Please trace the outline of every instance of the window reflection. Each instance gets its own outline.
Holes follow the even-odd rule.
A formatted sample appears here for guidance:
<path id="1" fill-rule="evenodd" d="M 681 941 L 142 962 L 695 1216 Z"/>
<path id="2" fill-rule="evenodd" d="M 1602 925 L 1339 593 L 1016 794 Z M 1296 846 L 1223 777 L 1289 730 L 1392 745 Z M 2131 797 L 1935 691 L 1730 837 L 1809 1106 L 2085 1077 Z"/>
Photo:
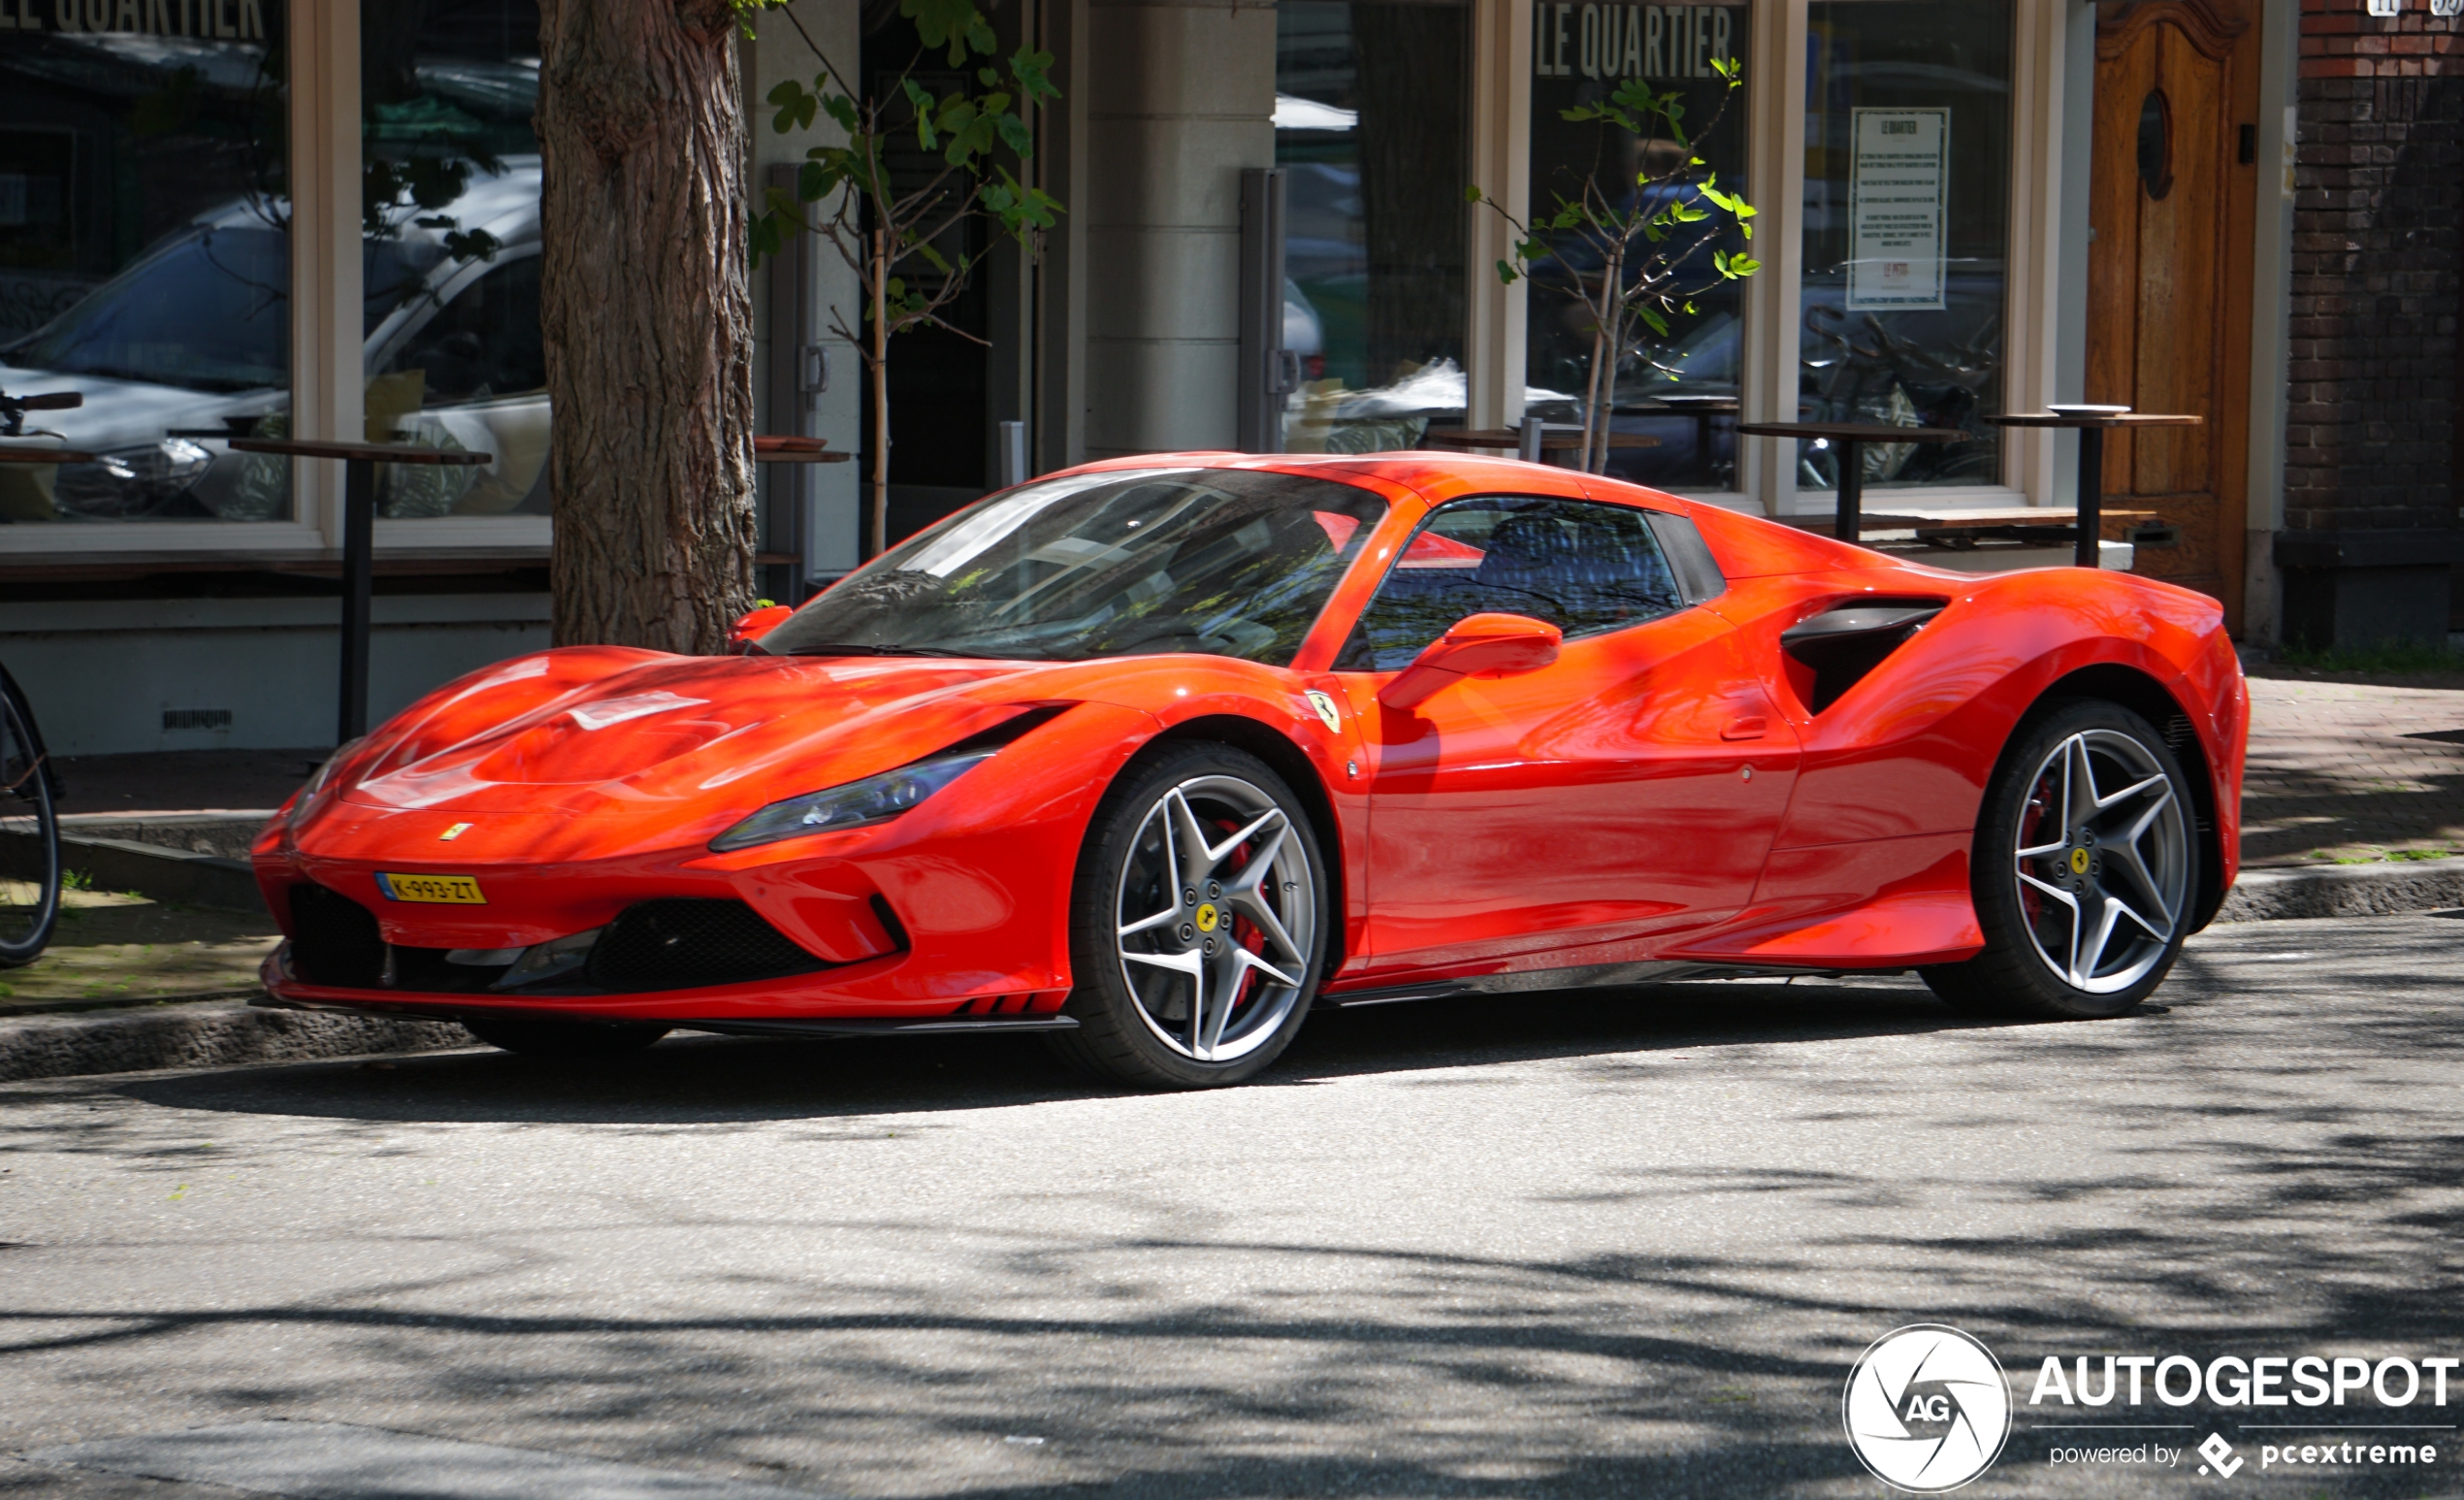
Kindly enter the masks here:
<path id="1" fill-rule="evenodd" d="M 1730 89 L 1709 64 L 1716 58 L 1744 59 L 1750 51 L 1750 12 L 1746 6 L 1569 4 L 1536 4 L 1531 115 L 1531 212 L 1536 222 L 1564 201 L 1578 201 L 1587 179 L 1613 203 L 1637 204 L 1637 178 L 1681 174 L 1653 193 L 1671 197 L 1715 173 L 1723 190 L 1753 196 L 1745 172 L 1748 147 L 1746 91 Z M 1621 436 L 1649 438 L 1657 446 L 1613 449 L 1607 471 L 1635 482 L 1699 491 L 1734 489 L 1743 284 L 1720 280 L 1710 264 L 1712 251 L 1749 248 L 1734 231 L 1702 248 L 1679 268 L 1685 285 L 1709 284 L 1663 337 L 1650 333 L 1616 363 L 1612 431 Z M 1527 407 L 1550 422 L 1579 422 L 1592 351 L 1593 319 L 1581 301 L 1546 285 L 1558 263 L 1544 262 L 1528 289 Z M 1630 78 L 1678 97 L 1688 140 L 1640 140 L 1608 124 L 1567 122 L 1564 111 L 1605 99 Z M 1602 261 L 1571 235 L 1543 236 L 1558 245 L 1567 270 L 1598 279 Z"/>
<path id="2" fill-rule="evenodd" d="M 1291 451 L 1361 452 L 1413 447 L 1431 424 L 1460 420 L 1467 403 L 1463 352 L 1470 9 L 1465 3 L 1355 3 L 1351 0 L 1282 0 L 1278 12 L 1277 160 L 1287 169 L 1284 347 L 1301 357 L 1303 378 L 1284 414 L 1284 447 Z"/>
<path id="3" fill-rule="evenodd" d="M 1800 351 L 1801 419 L 1964 429 L 1971 440 L 1938 445 L 1869 443 L 1864 446 L 1864 481 L 1870 485 L 1992 484 L 2000 479 L 1999 431 L 1981 419 L 2003 409 L 2003 328 L 2010 154 L 2011 7 L 1942 0 L 1858 0 L 1810 6 Z M 1833 449 L 1799 444 L 1799 486 L 1831 490 L 1837 480 Z"/>
<path id="4" fill-rule="evenodd" d="M 537 93 L 537 11 L 533 0 L 363 0 L 362 13 L 364 146 L 363 230 L 370 245 L 399 245 L 430 262 L 419 283 L 370 335 L 366 416 L 369 439 L 491 453 L 493 462 L 473 469 L 401 465 L 387 471 L 378 496 L 381 514 L 398 519 L 547 513 L 548 407 L 539 319 L 539 158 L 531 120 Z"/>
<path id="5" fill-rule="evenodd" d="M 288 405 L 290 320 L 282 5 L 240 0 L 219 7 L 11 5 L 12 27 L 0 36 L 0 387 L 13 395 L 78 392 L 81 408 L 31 414 L 13 443 L 94 451 L 95 463 L 0 469 L 0 524 L 287 519 L 291 511 L 287 471 L 264 473 L 225 445 L 229 437 L 277 425 Z"/>

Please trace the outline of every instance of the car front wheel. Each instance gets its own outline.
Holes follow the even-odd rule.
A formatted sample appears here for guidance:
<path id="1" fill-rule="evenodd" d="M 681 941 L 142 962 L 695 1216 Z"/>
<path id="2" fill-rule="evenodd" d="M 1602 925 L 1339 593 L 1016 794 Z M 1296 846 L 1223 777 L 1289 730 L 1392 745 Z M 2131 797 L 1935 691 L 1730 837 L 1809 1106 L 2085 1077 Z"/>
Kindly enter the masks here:
<path id="1" fill-rule="evenodd" d="M 1106 797 L 1092 821 L 1074 884 L 1071 952 L 1076 987 L 1065 1010 L 1080 1026 L 1051 1038 L 1055 1052 L 1078 1068 L 1143 1088 L 1202 1088 L 1241 1082 L 1267 1066 L 1298 1031 L 1317 984 L 1326 945 L 1326 883 L 1312 820 L 1287 784 L 1260 759 L 1227 745 L 1175 745 L 1132 769 Z"/>
<path id="2" fill-rule="evenodd" d="M 1926 982 L 1953 1007 L 1976 1013 L 2081 1020 L 2118 1016 L 2136 1008 L 2165 978 L 2187 935 L 2198 856 L 2188 780 L 2162 738 L 2143 717 L 2109 701 L 2080 701 L 2061 705 L 2027 729 L 1989 787 L 1973 850 L 1972 892 L 1987 946 L 1971 961 L 1922 970 Z"/>

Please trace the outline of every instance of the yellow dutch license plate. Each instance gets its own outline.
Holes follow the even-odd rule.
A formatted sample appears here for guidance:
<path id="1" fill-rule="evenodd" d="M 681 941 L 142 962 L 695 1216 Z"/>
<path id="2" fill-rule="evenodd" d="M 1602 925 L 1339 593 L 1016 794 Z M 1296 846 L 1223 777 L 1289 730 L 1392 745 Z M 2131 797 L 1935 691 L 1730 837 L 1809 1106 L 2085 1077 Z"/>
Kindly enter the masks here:
<path id="1" fill-rule="evenodd" d="M 374 879 L 386 898 L 403 902 L 447 904 L 486 904 L 476 878 L 465 875 L 427 875 L 378 872 Z"/>

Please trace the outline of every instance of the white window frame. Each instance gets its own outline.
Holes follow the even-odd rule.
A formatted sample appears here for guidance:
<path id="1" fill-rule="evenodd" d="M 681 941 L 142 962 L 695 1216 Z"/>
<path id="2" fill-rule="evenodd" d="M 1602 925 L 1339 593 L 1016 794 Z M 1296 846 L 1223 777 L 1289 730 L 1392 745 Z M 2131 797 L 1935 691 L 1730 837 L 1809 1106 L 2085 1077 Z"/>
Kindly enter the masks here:
<path id="1" fill-rule="evenodd" d="M 1749 197 L 1762 209 L 1754 246 L 1765 267 L 1746 284 L 1740 362 L 1741 420 L 1797 421 L 1802 247 L 1797 206 L 1803 202 L 1805 105 L 1802 82 L 1810 0 L 1752 0 L 1745 111 L 1750 128 Z M 2064 89 L 2067 59 L 2065 0 L 2014 0 L 2011 162 L 2003 386 L 2008 410 L 2037 409 L 2057 397 Z M 1518 216 L 1529 216 L 1528 150 L 1535 0 L 1475 0 L 1475 176 L 1481 188 Z M 1490 213 L 1475 209 L 1471 221 L 1469 288 L 1472 424 L 1498 427 L 1520 419 L 1526 325 L 1523 288 L 1500 286 L 1492 269 L 1504 240 Z M 1978 506 L 2068 505 L 2056 491 L 2056 448 L 2049 433 L 2006 430 L 2001 483 L 1868 492 L 1870 505 L 1887 493 L 1893 509 L 1930 511 Z M 1777 439 L 1740 440 L 1735 491 L 1679 493 L 1689 499 L 1767 516 L 1828 513 L 1836 500 L 1831 491 L 1799 490 Z"/>
<path id="2" fill-rule="evenodd" d="M 360 76 L 359 0 L 287 0 L 292 214 L 292 419 L 294 435 L 304 440 L 359 440 L 364 437 L 366 352 L 362 327 Z M 294 518 L 286 521 L 39 524 L 0 527 L 0 564 L 126 562 L 324 563 L 338 560 L 341 549 L 343 467 L 340 461 L 294 459 Z M 373 545 L 380 560 L 437 556 L 545 558 L 551 528 L 543 515 L 376 521 Z"/>

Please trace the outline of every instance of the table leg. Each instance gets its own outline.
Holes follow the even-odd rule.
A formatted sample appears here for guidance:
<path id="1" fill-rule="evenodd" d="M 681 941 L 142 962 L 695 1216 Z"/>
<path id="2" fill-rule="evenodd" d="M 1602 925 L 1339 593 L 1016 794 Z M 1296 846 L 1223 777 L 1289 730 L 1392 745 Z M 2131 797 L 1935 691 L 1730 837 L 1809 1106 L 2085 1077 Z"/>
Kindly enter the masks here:
<path id="1" fill-rule="evenodd" d="M 1834 535 L 1837 539 L 1853 545 L 1860 542 L 1862 484 L 1862 440 L 1839 440 Z"/>
<path id="2" fill-rule="evenodd" d="M 2093 569 L 2100 567 L 2102 428 L 2083 425 L 2079 431 L 2075 566 Z"/>
<path id="3" fill-rule="evenodd" d="M 370 460 L 354 459 L 345 462 L 344 528 L 339 744 L 362 736 L 368 731 L 371 614 L 373 580 L 373 529 L 374 514 L 374 464 Z"/>

